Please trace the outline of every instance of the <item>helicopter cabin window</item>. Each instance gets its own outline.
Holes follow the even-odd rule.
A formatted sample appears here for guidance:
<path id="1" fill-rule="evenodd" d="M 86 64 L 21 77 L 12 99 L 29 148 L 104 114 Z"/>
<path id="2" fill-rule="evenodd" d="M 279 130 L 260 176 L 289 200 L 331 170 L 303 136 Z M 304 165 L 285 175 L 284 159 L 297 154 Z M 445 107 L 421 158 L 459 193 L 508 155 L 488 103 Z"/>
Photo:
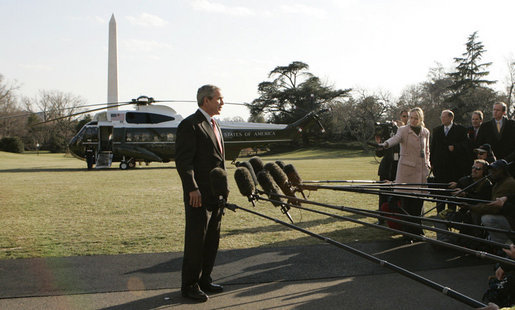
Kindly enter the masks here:
<path id="1" fill-rule="evenodd" d="M 175 134 L 171 132 L 173 128 L 154 128 L 150 129 L 146 128 L 128 128 L 126 131 L 126 142 L 131 142 L 135 143 L 142 142 L 160 142 L 158 143 L 167 142 L 173 142 L 175 139 Z"/>
<path id="2" fill-rule="evenodd" d="M 98 127 L 86 127 L 84 133 L 84 139 L 87 141 L 98 141 Z"/>
<path id="3" fill-rule="evenodd" d="M 175 118 L 171 116 L 153 113 L 135 112 L 127 112 L 126 115 L 126 122 L 128 123 L 143 124 L 141 123 L 149 124 L 153 124 L 160 123 L 168 121 L 172 121 L 176 119 Z"/>

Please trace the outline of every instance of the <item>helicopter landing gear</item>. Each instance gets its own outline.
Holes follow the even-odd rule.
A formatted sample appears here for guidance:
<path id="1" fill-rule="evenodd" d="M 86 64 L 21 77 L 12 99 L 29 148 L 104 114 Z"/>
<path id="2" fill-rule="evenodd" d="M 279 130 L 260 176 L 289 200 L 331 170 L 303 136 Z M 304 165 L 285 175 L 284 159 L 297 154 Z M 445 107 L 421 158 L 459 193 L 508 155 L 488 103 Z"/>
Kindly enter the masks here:
<path id="1" fill-rule="evenodd" d="M 135 158 L 128 159 L 130 160 L 125 160 L 125 157 L 120 163 L 119 167 L 120 167 L 121 170 L 125 170 L 129 168 L 133 169 L 136 165 L 136 163 L 134 159 Z"/>

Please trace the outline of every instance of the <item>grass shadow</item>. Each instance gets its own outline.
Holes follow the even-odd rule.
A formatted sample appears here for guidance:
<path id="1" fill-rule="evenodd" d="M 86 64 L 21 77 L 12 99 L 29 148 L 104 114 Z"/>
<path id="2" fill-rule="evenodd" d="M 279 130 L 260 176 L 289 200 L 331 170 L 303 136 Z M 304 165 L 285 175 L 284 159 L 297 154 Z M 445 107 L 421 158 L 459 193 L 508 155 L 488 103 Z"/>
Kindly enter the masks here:
<path id="1" fill-rule="evenodd" d="M 31 168 L 27 168 L 5 169 L 0 169 L 0 173 L 23 173 L 46 172 L 82 172 L 87 171 L 92 172 L 103 172 L 107 171 L 120 170 L 112 168 L 104 169 L 96 169 L 88 170 L 85 168 L 40 168 L 35 167 Z M 130 169 L 130 171 L 135 171 L 142 170 L 140 171 L 153 170 L 164 170 L 169 169 L 176 170 L 176 166 L 172 166 L 168 167 L 145 167 Z"/>

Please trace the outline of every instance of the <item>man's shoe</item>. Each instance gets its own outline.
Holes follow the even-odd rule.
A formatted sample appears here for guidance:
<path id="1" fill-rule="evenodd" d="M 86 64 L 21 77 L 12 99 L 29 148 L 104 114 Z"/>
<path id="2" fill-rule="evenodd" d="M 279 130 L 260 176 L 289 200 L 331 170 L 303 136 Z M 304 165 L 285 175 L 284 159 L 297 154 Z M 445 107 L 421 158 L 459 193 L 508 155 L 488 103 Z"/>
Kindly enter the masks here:
<path id="1" fill-rule="evenodd" d="M 204 291 L 214 293 L 218 293 L 223 292 L 223 286 L 216 284 L 212 283 L 199 283 L 200 288 Z"/>
<path id="2" fill-rule="evenodd" d="M 208 299 L 208 295 L 207 295 L 200 289 L 198 284 L 194 284 L 194 285 L 189 286 L 182 289 L 182 295 L 183 297 L 202 302 L 206 302 Z"/>

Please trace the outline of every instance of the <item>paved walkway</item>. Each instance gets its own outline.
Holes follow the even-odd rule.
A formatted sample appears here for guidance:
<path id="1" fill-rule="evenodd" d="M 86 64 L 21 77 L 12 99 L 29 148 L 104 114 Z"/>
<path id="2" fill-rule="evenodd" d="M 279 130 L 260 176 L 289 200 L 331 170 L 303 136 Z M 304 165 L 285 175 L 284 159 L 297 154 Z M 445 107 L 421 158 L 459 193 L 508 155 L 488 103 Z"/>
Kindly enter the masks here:
<path id="1" fill-rule="evenodd" d="M 222 294 L 212 295 L 207 303 L 198 304 L 182 298 L 180 294 L 180 273 L 182 253 L 169 253 L 7 260 L 0 260 L 0 309 L 238 309 L 448 309 L 470 309 L 470 307 L 420 283 L 343 250 L 327 244 L 300 247 L 262 248 L 220 251 L 213 275 L 215 282 L 224 285 L 225 290 Z M 487 277 L 493 273 L 493 263 L 450 250 L 436 249 L 425 243 L 406 244 L 398 240 L 350 244 L 356 248 L 411 271 L 440 284 L 451 288 L 479 301 L 487 287 Z"/>

